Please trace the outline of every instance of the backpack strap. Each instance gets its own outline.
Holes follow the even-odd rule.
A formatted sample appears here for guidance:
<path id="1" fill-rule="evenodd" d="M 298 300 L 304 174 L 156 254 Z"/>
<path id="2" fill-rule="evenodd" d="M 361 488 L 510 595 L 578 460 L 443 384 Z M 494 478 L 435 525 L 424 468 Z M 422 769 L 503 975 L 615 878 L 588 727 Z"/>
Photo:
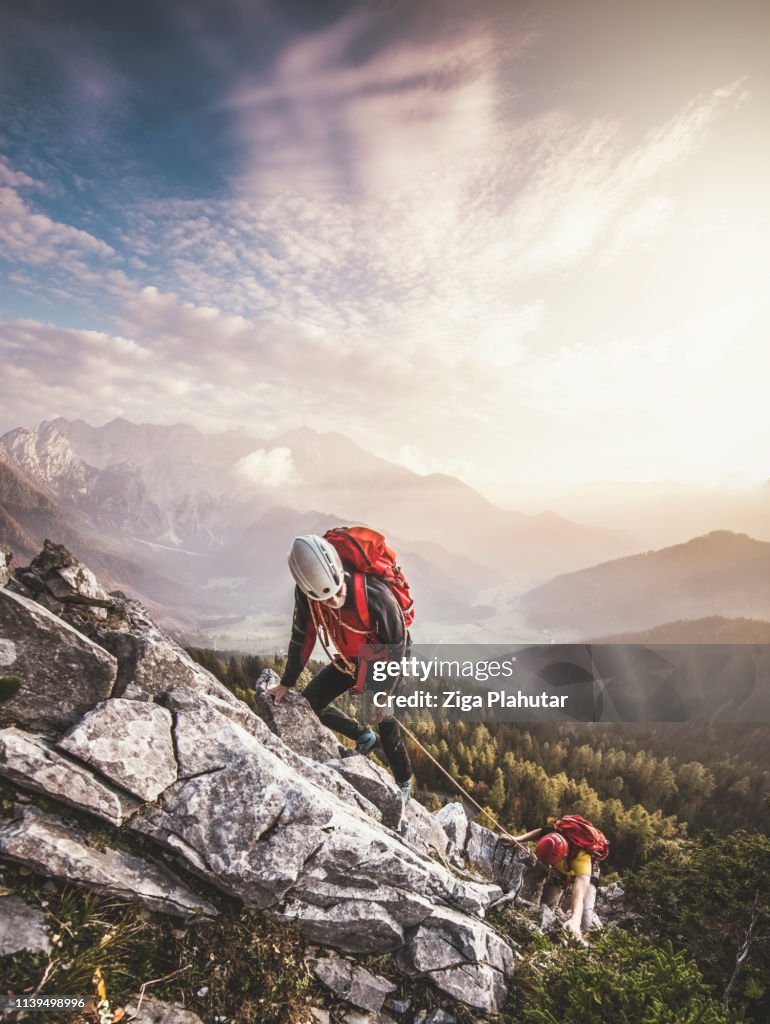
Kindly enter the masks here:
<path id="1" fill-rule="evenodd" d="M 359 618 L 367 631 L 371 630 L 372 624 L 367 600 L 366 589 L 365 574 L 356 572 L 352 574 L 353 578 L 353 592 L 356 611 Z"/>

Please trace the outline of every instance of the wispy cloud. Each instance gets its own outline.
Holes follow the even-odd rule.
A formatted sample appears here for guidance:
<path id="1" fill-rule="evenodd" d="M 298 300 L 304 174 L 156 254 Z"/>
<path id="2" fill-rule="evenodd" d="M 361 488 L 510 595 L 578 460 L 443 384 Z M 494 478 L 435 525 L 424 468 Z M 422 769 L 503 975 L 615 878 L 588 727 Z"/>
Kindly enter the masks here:
<path id="1" fill-rule="evenodd" d="M 495 41 L 483 22 L 463 38 L 417 43 L 401 40 L 380 48 L 365 60 L 356 57 L 356 48 L 376 26 L 376 14 L 361 7 L 322 31 L 300 38 L 284 51 L 269 82 L 256 85 L 244 82 L 230 95 L 226 106 L 237 113 L 237 136 L 247 149 L 242 185 L 255 194 L 295 192 L 306 195 L 335 194 L 380 195 L 403 189 L 410 191 L 414 181 L 432 177 L 437 166 L 470 159 L 490 143 L 496 125 Z"/>
<path id="2" fill-rule="evenodd" d="M 291 450 L 285 447 L 278 447 L 270 449 L 258 449 L 239 459 L 234 468 L 237 475 L 250 482 L 266 488 L 271 489 L 289 483 L 296 482 L 297 476 L 292 458 Z"/>
<path id="3" fill-rule="evenodd" d="M 0 175 L 6 183 L 0 187 L 0 249 L 5 257 L 36 265 L 68 259 L 72 260 L 72 268 L 79 268 L 84 258 L 98 257 L 105 258 L 113 257 L 117 254 L 109 245 L 85 231 L 57 221 L 42 213 L 35 211 L 20 194 L 19 189 L 32 187 L 36 184 L 29 176 L 12 170 L 4 163 L 0 170 Z"/>

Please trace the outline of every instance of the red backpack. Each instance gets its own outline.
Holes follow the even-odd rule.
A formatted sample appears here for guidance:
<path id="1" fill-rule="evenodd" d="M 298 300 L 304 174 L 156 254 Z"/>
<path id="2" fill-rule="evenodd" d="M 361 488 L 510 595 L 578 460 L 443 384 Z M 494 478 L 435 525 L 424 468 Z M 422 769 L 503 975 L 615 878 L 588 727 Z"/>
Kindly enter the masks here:
<path id="1" fill-rule="evenodd" d="M 609 853 L 609 843 L 604 834 L 579 815 L 567 815 L 554 822 L 554 829 L 565 837 L 572 847 L 587 851 L 594 860 L 601 861 L 605 860 Z"/>
<path id="2" fill-rule="evenodd" d="M 410 627 L 414 620 L 414 605 L 410 592 L 409 585 L 397 561 L 396 553 L 388 547 L 384 535 L 365 527 L 338 527 L 325 532 L 324 537 L 335 548 L 343 562 L 357 572 L 367 575 L 375 576 L 387 583 L 402 611 L 406 628 Z M 358 611 L 365 622 L 368 618 L 368 609 L 363 608 Z"/>

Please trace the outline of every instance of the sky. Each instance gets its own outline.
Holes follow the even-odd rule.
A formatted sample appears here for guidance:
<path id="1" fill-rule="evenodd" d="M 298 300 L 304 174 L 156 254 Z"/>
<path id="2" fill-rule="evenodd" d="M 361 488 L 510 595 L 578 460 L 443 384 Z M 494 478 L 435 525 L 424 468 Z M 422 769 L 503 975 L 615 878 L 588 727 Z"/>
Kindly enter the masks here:
<path id="1" fill-rule="evenodd" d="M 652 0 L 476 1 L 170 0 L 111 5 L 93 0 L 0 0 L 0 356 L 3 380 L 0 432 L 60 415 L 100 424 L 119 416 L 138 422 L 191 424 L 209 432 L 241 426 L 263 439 L 302 425 L 341 432 L 371 451 L 421 472 L 451 472 L 488 492 L 513 498 L 522 488 L 600 480 L 715 482 L 729 476 L 770 477 L 770 280 L 770 6 L 763 0 Z"/>

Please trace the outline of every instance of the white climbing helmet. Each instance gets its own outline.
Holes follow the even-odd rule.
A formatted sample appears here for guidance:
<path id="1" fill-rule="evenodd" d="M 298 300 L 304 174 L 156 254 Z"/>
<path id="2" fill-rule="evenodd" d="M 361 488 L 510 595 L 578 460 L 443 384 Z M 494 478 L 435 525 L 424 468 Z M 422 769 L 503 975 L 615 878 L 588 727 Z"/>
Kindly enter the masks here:
<path id="1" fill-rule="evenodd" d="M 312 600 L 325 601 L 338 594 L 344 583 L 343 566 L 339 555 L 335 548 L 322 537 L 310 534 L 295 538 L 288 556 L 288 564 L 293 577 L 300 589 Z"/>

